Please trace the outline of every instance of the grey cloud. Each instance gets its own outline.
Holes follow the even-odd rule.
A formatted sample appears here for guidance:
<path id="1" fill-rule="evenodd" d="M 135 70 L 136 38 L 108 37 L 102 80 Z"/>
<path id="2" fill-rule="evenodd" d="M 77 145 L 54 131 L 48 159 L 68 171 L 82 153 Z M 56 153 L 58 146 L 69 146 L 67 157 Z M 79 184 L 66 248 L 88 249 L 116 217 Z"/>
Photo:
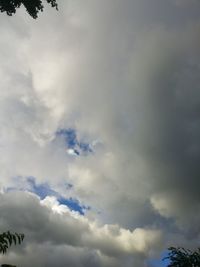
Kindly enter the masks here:
<path id="1" fill-rule="evenodd" d="M 199 16 L 200 12 L 198 3 L 184 1 L 187 5 L 177 5 L 176 1 L 147 0 L 121 1 L 88 1 L 84 3 L 71 1 L 62 2 L 59 13 L 54 14 L 50 9 L 37 21 L 33 23 L 23 18 L 23 12 L 12 18 L 1 17 L 2 26 L 1 61 L 1 109 L 0 113 L 1 129 L 1 154 L 0 161 L 1 187 L 5 188 L 22 182 L 13 177 L 35 176 L 38 182 L 46 182 L 65 197 L 73 196 L 92 208 L 86 213 L 86 218 L 96 218 L 104 224 L 109 223 L 129 228 L 132 234 L 136 228 L 160 230 L 160 226 L 168 241 L 174 231 L 182 244 L 187 237 L 195 244 L 199 230 L 199 216 L 197 212 L 199 208 L 199 124 Z M 58 128 L 68 128 L 69 126 L 77 129 L 78 133 L 91 139 L 100 139 L 104 146 L 92 155 L 73 160 L 67 155 L 62 142 L 55 142 L 54 137 Z M 22 216 L 12 223 L 11 213 L 4 211 L 9 226 L 21 225 L 20 218 L 24 219 L 29 230 L 33 229 L 35 242 L 43 241 L 39 235 L 35 234 L 35 226 L 25 216 L 28 204 L 40 208 L 32 215 L 42 223 L 49 218 L 57 227 L 52 238 L 57 246 L 61 239 L 65 240 L 60 231 L 65 222 L 56 219 L 46 208 L 41 209 L 37 200 L 33 199 L 21 206 Z M 94 246 L 108 254 L 117 254 L 120 249 L 112 234 L 111 242 L 106 245 L 95 236 L 92 240 L 88 237 L 88 246 Z M 78 247 L 83 242 L 81 238 L 89 225 L 77 224 L 78 237 L 71 218 L 68 223 L 70 242 Z M 63 185 L 66 181 L 73 184 L 72 191 L 66 191 Z M 46 233 L 53 229 L 49 226 L 42 230 Z M 4 202 L 8 211 L 13 209 Z M 100 232 L 107 239 L 105 232 Z M 103 225 L 101 231 L 106 231 Z"/>
<path id="2" fill-rule="evenodd" d="M 156 248 L 162 241 L 162 237 L 159 231 L 148 229 L 136 229 L 132 232 L 115 225 L 107 225 L 101 226 L 77 214 L 74 214 L 68 210 L 66 206 L 59 205 L 57 201 L 53 198 L 48 197 L 41 202 L 34 194 L 22 192 L 15 192 L 0 195 L 1 200 L 0 209 L 1 215 L 0 226 L 3 232 L 11 228 L 13 231 L 22 232 L 26 235 L 25 242 L 21 250 L 18 248 L 8 255 L 8 260 L 15 261 L 25 266 L 27 260 L 33 261 L 31 266 L 34 266 L 33 254 L 41 255 L 41 258 L 36 256 L 36 262 L 39 258 L 39 265 L 43 266 L 44 262 L 54 262 L 58 261 L 58 264 L 63 264 L 71 261 L 78 266 L 85 266 L 85 264 L 93 264 L 96 260 L 98 266 L 112 266 L 124 260 L 128 256 L 136 260 L 141 258 L 141 263 L 145 260 L 147 255 Z M 70 259 L 63 255 L 64 250 Z M 80 260 L 76 260 L 80 255 Z M 54 260 L 49 261 L 49 257 Z M 69 256 L 70 251 L 73 253 Z M 50 252 L 54 249 L 54 253 Z"/>
<path id="3" fill-rule="evenodd" d="M 145 107 L 141 109 L 144 115 L 141 119 L 142 124 L 138 131 L 139 136 L 137 145 L 140 152 L 149 166 L 149 174 L 153 178 L 154 190 L 165 194 L 169 194 L 169 202 L 173 194 L 178 201 L 172 201 L 171 205 L 177 203 L 176 216 L 181 210 L 184 218 L 193 208 L 195 204 L 199 205 L 198 190 L 199 185 L 198 148 L 199 144 L 197 136 L 198 134 L 198 115 L 199 109 L 198 74 L 199 70 L 198 66 L 199 56 L 197 50 L 192 49 L 192 41 L 187 45 L 187 34 L 190 35 L 189 31 L 184 34 L 184 38 L 180 37 L 180 43 L 173 37 L 168 36 L 168 42 L 172 41 L 173 45 L 169 44 L 172 50 L 167 50 L 167 55 L 165 48 L 161 48 L 157 50 L 157 59 L 161 51 L 161 61 L 156 62 L 156 67 L 154 71 L 154 64 L 149 68 L 148 75 L 153 73 L 153 84 L 149 84 L 150 93 L 147 98 L 142 99 L 140 104 L 144 103 Z M 165 41 L 164 47 L 167 46 Z M 196 37 L 194 36 L 194 43 Z"/>
<path id="4" fill-rule="evenodd" d="M 51 266 L 67 266 L 84 267 L 88 266 L 107 267 L 120 266 L 118 262 L 114 259 L 99 255 L 101 254 L 87 249 L 79 248 L 75 248 L 68 246 L 54 246 L 50 244 L 40 245 L 42 244 L 33 243 L 35 244 L 28 245 L 23 251 L 23 255 L 20 251 L 16 253 L 11 253 L 7 256 L 1 257 L 1 261 L 4 262 L 16 264 L 23 267 L 28 266 L 26 265 L 33 266 L 37 266 L 41 267 L 46 265 Z"/>

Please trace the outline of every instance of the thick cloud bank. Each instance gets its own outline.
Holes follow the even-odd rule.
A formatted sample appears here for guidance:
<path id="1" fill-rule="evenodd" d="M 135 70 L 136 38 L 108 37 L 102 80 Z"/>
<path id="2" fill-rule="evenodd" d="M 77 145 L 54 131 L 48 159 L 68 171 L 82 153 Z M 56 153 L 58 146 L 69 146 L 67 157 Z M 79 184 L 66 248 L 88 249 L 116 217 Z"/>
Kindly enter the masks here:
<path id="1" fill-rule="evenodd" d="M 42 266 L 46 265 L 50 266 L 54 266 L 58 256 L 62 257 L 59 261 L 63 267 L 70 263 L 82 266 L 92 266 L 96 261 L 99 266 L 115 266 L 122 262 L 127 256 L 140 254 L 142 258 L 151 253 L 153 249 L 158 248 L 162 240 L 161 232 L 158 230 L 137 228 L 132 231 L 122 228 L 117 225 L 99 225 L 97 221 L 91 221 L 75 212 L 71 212 L 65 205 L 59 205 L 58 201 L 53 197 L 47 197 L 41 201 L 35 195 L 25 192 L 20 192 L 16 193 L 0 194 L 0 210 L 2 219 L 0 226 L 2 230 L 11 229 L 25 233 L 27 241 L 24 245 L 22 250 L 18 256 L 18 250 L 11 253 L 10 258 L 21 266 L 26 266 L 27 262 L 26 258 L 32 257 L 32 253 L 47 254 L 54 249 L 55 259 L 52 260 L 53 256 L 46 258 L 46 255 L 41 255 L 41 263 L 37 257 L 33 261 L 32 266 Z M 82 262 L 76 262 L 78 256 Z M 67 253 L 68 257 L 65 255 Z"/>
<path id="2" fill-rule="evenodd" d="M 146 266 L 146 260 L 159 255 L 160 251 L 171 245 L 197 246 L 199 242 L 200 222 L 199 168 L 200 148 L 199 134 L 200 130 L 199 116 L 200 96 L 199 90 L 200 78 L 200 1 L 148 0 L 72 1 L 58 1 L 59 12 L 47 7 L 45 12 L 35 21 L 28 17 L 21 8 L 14 17 L 9 17 L 4 14 L 0 15 L 0 78 L 1 82 L 0 99 L 0 185 L 2 194 L 0 196 L 1 230 L 12 229 L 26 233 L 26 242 L 22 248 L 16 248 L 8 254 L 8 260 L 15 262 L 20 266 L 106 266 Z M 68 199 L 76 199 L 85 208 L 83 217 L 66 206 L 59 204 L 59 198 Z M 34 177 L 35 187 L 29 183 L 30 177 Z"/>

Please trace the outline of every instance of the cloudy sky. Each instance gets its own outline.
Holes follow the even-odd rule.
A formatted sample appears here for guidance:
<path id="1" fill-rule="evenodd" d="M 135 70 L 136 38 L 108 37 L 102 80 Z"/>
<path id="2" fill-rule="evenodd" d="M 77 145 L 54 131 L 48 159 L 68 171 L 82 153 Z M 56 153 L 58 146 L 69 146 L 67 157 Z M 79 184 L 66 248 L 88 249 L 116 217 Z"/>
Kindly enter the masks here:
<path id="1" fill-rule="evenodd" d="M 21 8 L 13 18 L 0 13 L 0 198 L 0 231 L 10 230 L 24 233 L 26 237 L 23 245 L 11 249 L 6 256 L 1 256 L 0 261 L 12 263 L 22 267 L 28 266 L 49 267 L 148 267 L 165 266 L 158 261 L 169 246 L 183 246 L 192 248 L 200 246 L 200 169 L 199 165 L 200 149 L 200 0 L 58 0 L 59 11 L 46 6 L 45 11 L 35 21 Z"/>

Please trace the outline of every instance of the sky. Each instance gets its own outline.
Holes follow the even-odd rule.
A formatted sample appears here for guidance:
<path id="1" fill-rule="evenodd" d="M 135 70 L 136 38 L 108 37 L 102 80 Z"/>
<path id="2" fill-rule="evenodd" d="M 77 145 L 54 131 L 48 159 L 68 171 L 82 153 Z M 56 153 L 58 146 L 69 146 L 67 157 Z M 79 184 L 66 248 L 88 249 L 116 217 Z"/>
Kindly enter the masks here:
<path id="1" fill-rule="evenodd" d="M 200 169 L 199 165 L 200 151 L 200 90 L 200 0 L 195 0 L 57 0 L 59 11 L 47 6 L 35 21 L 21 7 L 13 17 L 0 13 L 0 198 L 0 232 L 8 230 L 25 234 L 25 239 L 22 245 L 10 248 L 8 254 L 0 256 L 0 261 L 20 266 L 99 267 L 148 267 L 167 266 L 161 260 L 170 246 L 182 246 L 193 249 L 200 246 L 200 206 L 199 181 Z"/>

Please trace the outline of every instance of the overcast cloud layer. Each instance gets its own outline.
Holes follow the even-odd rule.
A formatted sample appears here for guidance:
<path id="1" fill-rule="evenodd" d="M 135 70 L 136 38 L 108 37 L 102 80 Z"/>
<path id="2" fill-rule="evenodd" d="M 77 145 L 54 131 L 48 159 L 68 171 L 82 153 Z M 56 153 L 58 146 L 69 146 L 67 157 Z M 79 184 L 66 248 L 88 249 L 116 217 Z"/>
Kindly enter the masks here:
<path id="1" fill-rule="evenodd" d="M 59 0 L 59 13 L 48 6 L 38 20 L 32 20 L 21 8 L 13 18 L 0 13 L 0 78 L 1 82 L 0 99 L 0 215 L 0 227 L 2 231 L 9 229 L 26 234 L 26 240 L 23 246 L 12 250 L 2 261 L 10 261 L 22 267 L 28 266 L 119 267 L 140 267 L 147 266 L 147 260 L 156 257 L 166 248 L 171 245 L 194 247 L 199 245 L 200 221 L 199 167 L 200 149 L 200 90 L 200 2 L 196 0 L 111 0 L 107 1 L 89 0 L 82 1 L 72 0 L 65 1 Z M 91 147 L 91 151 L 77 155 L 73 149 L 69 150 L 64 137 L 58 133 L 63 129 L 74 129 L 78 139 Z M 57 197 L 76 199 L 82 205 L 87 208 L 84 216 L 69 210 L 67 206 L 59 204 Z M 55 196 L 47 195 L 45 199 L 38 198 L 39 192 L 33 191 L 29 182 L 30 177 L 34 177 L 36 185 L 46 185 L 47 189 L 56 192 Z"/>

